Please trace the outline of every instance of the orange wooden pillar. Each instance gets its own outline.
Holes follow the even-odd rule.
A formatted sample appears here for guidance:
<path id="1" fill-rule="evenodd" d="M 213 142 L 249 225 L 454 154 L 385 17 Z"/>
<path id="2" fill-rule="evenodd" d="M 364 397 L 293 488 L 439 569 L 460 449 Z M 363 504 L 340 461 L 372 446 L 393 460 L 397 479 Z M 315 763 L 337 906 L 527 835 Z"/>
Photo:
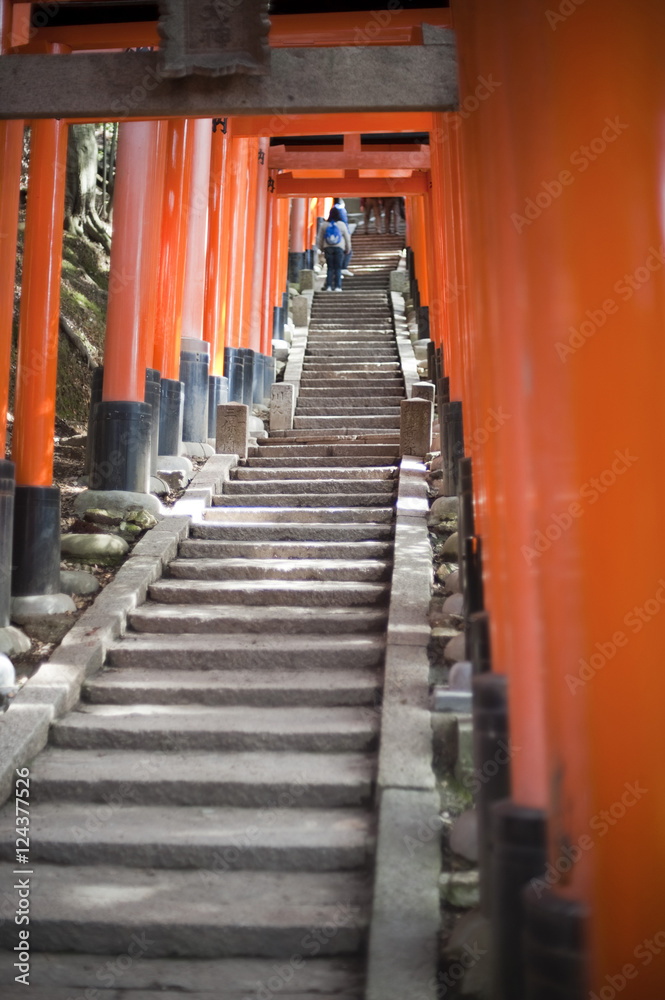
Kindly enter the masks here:
<path id="1" fill-rule="evenodd" d="M 203 336 L 210 346 L 209 398 L 208 403 L 208 438 L 216 437 L 216 422 L 217 406 L 228 401 L 228 381 L 224 373 L 224 328 L 228 257 L 226 253 L 228 216 L 229 212 L 228 183 L 228 168 L 230 144 L 229 123 L 227 118 L 224 130 L 218 124 L 213 128 L 210 175 L 209 223 Z"/>
<path id="2" fill-rule="evenodd" d="M 261 353 L 262 347 L 262 339 L 266 245 L 266 233 L 268 214 L 268 162 L 269 140 L 265 138 L 257 139 L 257 180 L 256 184 L 254 230 L 251 240 L 253 259 L 249 317 L 249 347 L 256 352 Z"/>
<path id="3" fill-rule="evenodd" d="M 150 469 L 152 425 L 152 406 L 145 402 L 146 372 L 146 330 L 144 322 L 157 272 L 152 255 L 154 230 L 160 227 L 162 210 L 160 189 L 155 186 L 155 164 L 159 162 L 165 133 L 160 122 L 123 122 L 119 128 L 114 211 L 114 229 L 112 245 L 104 363 L 103 399 L 96 409 L 93 466 L 91 484 L 99 489 L 115 489 L 147 492 Z"/>
<path id="4" fill-rule="evenodd" d="M 261 352 L 268 358 L 272 356 L 271 342 L 273 335 L 273 313 L 274 291 L 273 281 L 274 265 L 274 258 L 277 250 L 276 233 L 278 223 L 277 216 L 277 200 L 270 189 L 267 197 L 264 264 L 264 281 L 262 311 L 261 344 Z M 267 182 L 268 186 L 272 180 L 272 176 Z"/>
<path id="5" fill-rule="evenodd" d="M 541 128 L 549 137 L 547 169 L 532 187 L 521 189 L 514 221 L 538 248 L 530 277 L 537 313 L 545 319 L 533 368 L 539 388 L 556 372 L 537 415 L 540 437 L 549 432 L 547 464 L 540 455 L 534 466 L 542 512 L 538 525 L 548 546 L 537 561 L 544 612 L 544 637 L 548 687 L 550 791 L 550 863 L 555 870 L 557 896 L 587 908 L 591 995 L 635 1000 L 665 995 L 665 972 L 662 900 L 665 889 L 665 854 L 662 835 L 665 795 L 661 764 L 665 751 L 661 706 L 665 695 L 661 652 L 665 645 L 662 551 L 665 544 L 660 479 L 665 442 L 665 403 L 661 387 L 664 364 L 665 269 L 663 199 L 665 160 L 663 145 L 665 8 L 654 0 L 637 0 L 626 19 L 617 0 L 609 0 L 601 9 L 580 7 L 567 24 L 553 23 L 546 3 L 520 4 L 516 16 L 547 54 L 548 86 L 555 99 Z M 607 540 L 616 537 L 617 518 L 631 510 L 631 569 L 607 586 L 614 562 Z M 583 850 L 570 872 L 560 875 L 565 848 L 571 844 Z M 548 217 L 561 219 L 548 255 L 543 242 Z M 554 618 L 568 621 L 565 634 L 555 628 Z M 573 500 L 581 506 L 567 526 Z M 551 434 L 553 417 L 560 434 Z"/>
<path id="6" fill-rule="evenodd" d="M 186 449 L 199 455 L 201 444 L 207 447 L 208 431 L 208 416 L 210 345 L 203 337 L 210 182 L 212 123 L 211 119 L 197 119 L 194 123 L 194 145 L 190 191 L 181 337 L 180 369 L 179 376 L 184 385 L 183 439 Z M 196 446 L 190 450 L 189 444 Z"/>
<path id="7" fill-rule="evenodd" d="M 248 141 L 249 147 L 247 205 L 243 223 L 245 230 L 245 236 L 243 260 L 243 291 L 240 333 L 240 346 L 247 351 L 252 349 L 250 329 L 250 318 L 252 303 L 252 293 L 256 248 L 254 243 L 257 212 L 258 178 L 260 162 L 259 157 L 259 144 L 261 140 L 257 137 L 252 137 Z"/>
<path id="8" fill-rule="evenodd" d="M 193 123 L 184 118 L 168 122 L 166 141 L 166 157 L 161 219 L 159 271 L 152 368 L 161 373 L 159 453 L 165 455 L 179 455 L 182 442 L 182 430 L 184 399 L 183 384 L 179 381 L 181 327 L 190 185 L 193 148 Z"/>
<path id="9" fill-rule="evenodd" d="M 12 333 L 13 304 L 19 205 L 19 190 L 23 141 L 23 121 L 1 121 L 0 126 L 0 440 L 1 444 L 0 455 L 0 630 L 10 625 L 11 570 L 15 481 L 14 465 L 5 459 Z M 8 645 L 9 652 L 14 643 Z"/>
<path id="10" fill-rule="evenodd" d="M 288 281 L 297 284 L 300 270 L 304 268 L 306 263 L 305 253 L 307 249 L 307 198 L 292 198 L 291 205 L 290 236 L 289 248 Z"/>
<path id="11" fill-rule="evenodd" d="M 67 139 L 66 123 L 54 120 L 39 120 L 32 124 L 30 163 L 26 217 L 12 453 L 16 474 L 12 593 L 16 599 L 28 598 L 26 610 L 30 607 L 30 598 L 37 595 L 51 595 L 34 610 L 47 611 L 73 610 L 72 600 L 60 594 L 60 493 L 52 484 L 62 243 Z"/>
<path id="12" fill-rule="evenodd" d="M 522 1000 L 529 995 L 525 974 L 523 889 L 530 879 L 539 879 L 545 866 L 545 815 L 548 786 L 555 778 L 548 773 L 545 731 L 545 692 L 541 626 L 543 611 L 535 579 L 536 564 L 524 555 L 533 539 L 541 498 L 537 495 L 533 479 L 534 453 L 530 433 L 542 395 L 542 386 L 525 385 L 525 370 L 531 373 L 533 343 L 541 334 L 541 322 L 528 308 L 528 258 L 534 251 L 514 227 L 510 210 L 526 176 L 541 177 L 544 166 L 525 154 L 524 127 L 530 128 L 529 151 L 545 145 L 542 108 L 546 106 L 542 72 L 528 60 L 540 59 L 537 46 L 527 44 L 511 18 L 483 0 L 455 12 L 460 51 L 461 105 L 465 114 L 446 116 L 443 128 L 445 170 L 451 181 L 446 202 L 446 260 L 451 265 L 450 362 L 451 384 L 464 400 L 465 450 L 473 466 L 475 530 L 482 539 L 484 597 L 490 623 L 492 674 L 474 682 L 476 704 L 491 695 L 499 705 L 506 698 L 511 750 L 500 763 L 510 798 L 486 804 L 481 841 L 487 838 L 491 868 L 484 879 L 494 934 L 494 996 L 499 1000 Z M 517 122 L 516 109 L 526 103 L 541 122 Z M 494 93 L 482 88 L 479 78 L 501 80 Z M 534 447 L 549 462 L 546 438 Z M 460 216 L 457 201 L 463 183 L 464 211 Z M 458 173 L 460 141 L 464 176 Z M 475 765 L 481 769 L 489 763 L 479 759 Z M 460 238 L 468 241 L 460 254 Z"/>
<path id="13" fill-rule="evenodd" d="M 227 195 L 229 202 L 226 241 L 227 268 L 224 327 L 224 373 L 228 380 L 228 401 L 242 402 L 244 394 L 243 385 L 243 360 L 237 349 L 242 348 L 241 337 L 242 309 L 244 290 L 245 268 L 246 221 L 248 194 L 250 138 L 236 137 L 232 132 L 229 149 Z"/>

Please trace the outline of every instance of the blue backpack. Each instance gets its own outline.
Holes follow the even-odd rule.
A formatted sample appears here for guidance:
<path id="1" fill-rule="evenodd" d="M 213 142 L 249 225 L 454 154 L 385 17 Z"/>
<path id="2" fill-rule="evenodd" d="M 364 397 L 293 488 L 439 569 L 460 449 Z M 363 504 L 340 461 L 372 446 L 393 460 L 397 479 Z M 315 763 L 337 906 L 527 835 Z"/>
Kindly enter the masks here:
<path id="1" fill-rule="evenodd" d="M 334 221 L 331 221 L 327 227 L 325 235 L 325 246 L 335 246 L 339 245 L 342 239 L 342 235 L 337 225 Z"/>

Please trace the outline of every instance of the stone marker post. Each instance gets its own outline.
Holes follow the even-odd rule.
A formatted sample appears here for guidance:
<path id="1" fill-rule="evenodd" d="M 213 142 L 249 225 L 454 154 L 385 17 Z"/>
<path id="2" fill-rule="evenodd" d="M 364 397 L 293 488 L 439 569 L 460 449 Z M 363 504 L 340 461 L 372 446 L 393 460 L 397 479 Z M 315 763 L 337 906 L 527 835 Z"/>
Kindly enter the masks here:
<path id="1" fill-rule="evenodd" d="M 270 409 L 270 431 L 292 430 L 295 405 L 295 391 L 292 383 L 273 383 L 271 388 Z"/>
<path id="2" fill-rule="evenodd" d="M 411 395 L 412 399 L 419 398 L 427 400 L 433 404 L 435 395 L 435 387 L 433 383 L 421 381 L 416 383 L 412 386 Z"/>
<path id="3" fill-rule="evenodd" d="M 425 399 L 401 400 L 400 428 L 400 456 L 409 455 L 419 457 L 423 457 L 430 451 L 432 426 L 432 403 Z"/>
<path id="4" fill-rule="evenodd" d="M 216 454 L 236 454 L 242 459 L 247 458 L 248 450 L 249 426 L 249 408 L 246 404 L 234 403 L 217 405 L 216 432 Z"/>

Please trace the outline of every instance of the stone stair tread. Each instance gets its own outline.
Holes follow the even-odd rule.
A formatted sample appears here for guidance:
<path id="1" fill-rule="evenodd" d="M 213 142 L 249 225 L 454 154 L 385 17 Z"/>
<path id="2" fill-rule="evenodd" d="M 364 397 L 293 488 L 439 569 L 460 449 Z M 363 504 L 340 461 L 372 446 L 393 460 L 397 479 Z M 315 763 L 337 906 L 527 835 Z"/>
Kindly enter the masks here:
<path id="1" fill-rule="evenodd" d="M 396 480 L 389 480 L 384 477 L 368 478 L 337 477 L 333 474 L 328 477 L 319 477 L 311 479 L 282 478 L 278 476 L 264 477 L 257 479 L 249 477 L 241 479 L 233 479 L 224 484 L 224 496 L 246 494 L 252 496 L 272 493 L 282 495 L 294 492 L 297 496 L 336 493 L 368 493 L 393 492 L 396 487 Z"/>
<path id="2" fill-rule="evenodd" d="M 338 933 L 321 946 L 321 955 L 354 952 L 362 942 L 368 919 L 370 888 L 368 876 L 354 872 L 278 872 L 226 871 L 219 877 L 202 878 L 198 871 L 131 868 L 119 866 L 64 866 L 41 864 L 31 877 L 31 945 L 36 949 L 91 952 L 99 954 L 128 953 L 134 935 L 143 934 L 150 942 L 150 955 L 217 957 L 236 955 L 279 957 L 292 952 L 313 927 L 323 927 L 338 916 Z M 0 930 L 0 943 L 13 946 L 15 924 L 8 922 Z"/>
<path id="3" fill-rule="evenodd" d="M 297 559 L 373 559 L 388 560 L 392 555 L 392 545 L 388 542 L 360 541 L 350 541 L 346 543 L 302 541 L 267 542 L 263 541 L 245 542 L 220 541 L 190 538 L 180 543 L 179 554 L 181 558 L 258 558 Z"/>
<path id="4" fill-rule="evenodd" d="M 249 1000 L 255 1000 L 262 986 L 269 994 L 267 985 L 276 974 L 275 965 L 283 966 L 273 958 L 225 958 L 219 959 L 151 958 L 148 949 L 129 965 L 123 958 L 121 984 L 107 991 L 96 974 L 107 961 L 94 954 L 32 952 L 30 966 L 29 1000 Z M 293 965 L 288 961 L 284 967 L 283 989 L 274 995 L 281 1000 L 363 1000 L 364 960 L 355 956 L 328 958 L 311 958 L 308 954 L 307 960 Z M 26 992 L 9 994 L 5 984 L 14 984 L 14 952 L 0 953 L 0 982 L 5 1000 L 17 1000 Z M 84 994 L 94 982 L 97 993 Z M 220 983 L 224 984 L 224 995 L 220 998 Z"/>
<path id="5" fill-rule="evenodd" d="M 359 480 L 366 482 L 376 480 L 397 480 L 397 466 L 388 464 L 358 467 L 352 466 L 347 467 L 333 464 L 331 458 L 328 465 L 316 467 L 296 467 L 282 466 L 274 468 L 261 468 L 254 459 L 250 465 L 236 467 L 232 473 L 232 481 L 249 481 L 253 482 L 295 480 L 299 482 L 310 479 L 325 480 Z"/>
<path id="6" fill-rule="evenodd" d="M 84 704 L 51 725 L 51 745 L 81 750 L 98 749 L 140 749 L 148 751 L 170 750 L 173 746 L 181 750 L 238 751 L 286 751 L 343 752 L 371 750 L 375 744 L 378 727 L 378 715 L 359 707 L 325 707 L 297 706 L 263 707 L 239 705 L 225 706 L 140 704 L 116 705 Z"/>
<path id="7" fill-rule="evenodd" d="M 288 615 L 284 614 L 283 605 L 268 606 L 214 605 L 194 607 L 188 604 L 160 604 L 148 602 L 130 614 L 129 621 L 134 631 L 178 634 L 191 633 L 228 633 L 269 632 L 277 634 L 326 633 L 376 632 L 385 628 L 387 613 L 384 607 L 290 607 Z"/>
<path id="8" fill-rule="evenodd" d="M 380 455 L 360 457 L 347 456 L 305 455 L 297 454 L 293 456 L 283 455 L 258 457 L 253 455 L 248 457 L 242 466 L 238 466 L 235 471 L 238 478 L 242 478 L 244 470 L 255 472 L 260 471 L 266 474 L 280 471 L 298 473 L 305 476 L 307 472 L 324 475 L 326 469 L 334 469 L 337 474 L 348 473 L 350 477 L 357 475 L 360 479 L 365 470 L 375 470 L 378 475 L 385 475 L 387 471 L 392 475 L 396 469 L 395 460 L 391 455 Z"/>
<path id="9" fill-rule="evenodd" d="M 112 644 L 109 651 L 110 663 L 113 667 L 137 665 L 165 670 L 178 670 L 182 676 L 192 670 L 214 671 L 221 683 L 225 672 L 240 666 L 245 668 L 249 683 L 254 672 L 271 671 L 277 676 L 279 670 L 307 667 L 311 671 L 321 671 L 321 677 L 314 673 L 312 683 L 323 683 L 323 671 L 352 663 L 356 669 L 379 666 L 386 643 L 382 636 L 339 633 L 334 638 L 320 635 L 234 633 L 226 635 L 201 635 L 189 632 L 170 634 L 127 632 L 124 637 Z M 106 675 L 101 673 L 86 683 L 90 685 L 102 680 Z M 159 608 L 164 606 L 146 604 L 141 609 Z"/>
<path id="10" fill-rule="evenodd" d="M 99 807 L 93 804 L 72 802 L 62 803 L 41 802 L 31 809 L 32 859 L 41 863 L 87 865 L 126 865 L 131 867 L 178 868 L 201 867 L 222 873 L 227 870 L 346 870 L 359 868 L 368 862 L 374 850 L 374 819 L 371 812 L 359 809 L 262 809 L 189 806 L 118 805 L 102 820 Z M 0 859 L 11 862 L 15 856 L 15 817 L 13 807 L 0 813 Z"/>
<path id="11" fill-rule="evenodd" d="M 191 525 L 191 537 L 195 539 L 208 540 L 284 542 L 288 541 L 301 543 L 307 541 L 320 542 L 373 541 L 387 541 L 393 537 L 393 529 L 390 523 L 378 523 L 369 521 L 356 523 L 337 523 L 327 522 L 315 523 L 288 521 L 266 520 L 263 524 L 257 521 L 227 520 L 212 521 L 208 518 L 204 523 Z"/>
<path id="12" fill-rule="evenodd" d="M 376 765 L 376 757 L 368 753 L 336 753 L 253 751 L 217 753 L 202 751 L 158 753 L 147 755 L 144 751 L 122 750 L 92 750 L 80 751 L 48 747 L 34 761 L 31 770 L 31 801 L 85 801 L 94 803 L 228 806 L 245 807 L 333 808 L 364 805 L 370 800 Z"/>
<path id="13" fill-rule="evenodd" d="M 162 579 L 149 586 L 150 599 L 166 603 L 212 604 L 274 606 L 308 605 L 313 606 L 334 606 L 369 605 L 386 601 L 390 590 L 389 585 L 378 583 L 350 582 L 345 581 L 331 582 L 316 580 L 190 580 Z"/>
<path id="14" fill-rule="evenodd" d="M 169 575 L 181 579 L 228 580 L 253 579 L 257 580 L 284 579 L 341 581 L 384 580 L 390 578 L 391 562 L 374 559 L 370 560 L 320 559 L 234 558 L 197 557 L 196 559 L 176 559 L 169 564 Z"/>
<path id="15" fill-rule="evenodd" d="M 297 666 L 258 668 L 254 665 L 241 669 L 174 669 L 162 668 L 157 661 L 151 667 L 145 650 L 139 647 L 129 651 L 127 662 L 140 662 L 141 666 L 106 670 L 87 682 L 82 694 L 85 701 L 92 704 L 131 704 L 143 702 L 162 705 L 170 704 L 247 705 L 271 707 L 284 706 L 339 707 L 353 705 L 373 705 L 377 700 L 380 678 L 376 667 L 362 667 L 354 664 L 353 669 L 317 664 L 315 668 L 306 663 Z M 150 650 L 155 660 L 164 647 L 157 646 Z M 181 643 L 187 656 L 192 653 Z M 337 662 L 342 659 L 337 651 Z"/>
<path id="16" fill-rule="evenodd" d="M 340 507 L 345 505 L 352 509 L 361 504 L 366 508 L 383 507 L 393 494 L 392 489 L 372 492 L 345 492 L 332 489 L 327 491 L 306 491 L 298 492 L 294 490 L 281 493 L 265 491 L 233 492 L 226 492 L 213 498 L 215 507 L 237 508 L 254 507 L 259 502 L 264 508 L 277 507 L 283 508 L 297 505 L 301 508 L 315 509 L 328 506 L 332 499 Z"/>
<path id="17" fill-rule="evenodd" d="M 370 522 L 381 523 L 391 523 L 393 518 L 393 508 L 385 506 L 368 510 L 363 507 L 326 506 L 313 508 L 293 507 L 283 507 L 277 510 L 271 506 L 246 506 L 239 510 L 227 505 L 227 496 L 213 496 L 213 508 L 208 508 L 205 513 L 205 521 L 252 522 L 271 522 L 344 523 L 349 524 Z"/>

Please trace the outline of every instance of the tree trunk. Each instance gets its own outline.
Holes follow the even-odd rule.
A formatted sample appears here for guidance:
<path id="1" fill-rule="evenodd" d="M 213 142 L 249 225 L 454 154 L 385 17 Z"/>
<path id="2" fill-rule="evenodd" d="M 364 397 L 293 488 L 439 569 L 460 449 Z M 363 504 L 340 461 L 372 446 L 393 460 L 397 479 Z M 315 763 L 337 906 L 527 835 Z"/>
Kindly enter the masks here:
<path id="1" fill-rule="evenodd" d="M 96 205 L 98 158 L 98 149 L 94 124 L 69 126 L 65 203 L 65 227 L 68 231 L 80 236 L 84 235 L 105 247 L 110 252 L 111 241 L 110 234 L 98 215 Z"/>

